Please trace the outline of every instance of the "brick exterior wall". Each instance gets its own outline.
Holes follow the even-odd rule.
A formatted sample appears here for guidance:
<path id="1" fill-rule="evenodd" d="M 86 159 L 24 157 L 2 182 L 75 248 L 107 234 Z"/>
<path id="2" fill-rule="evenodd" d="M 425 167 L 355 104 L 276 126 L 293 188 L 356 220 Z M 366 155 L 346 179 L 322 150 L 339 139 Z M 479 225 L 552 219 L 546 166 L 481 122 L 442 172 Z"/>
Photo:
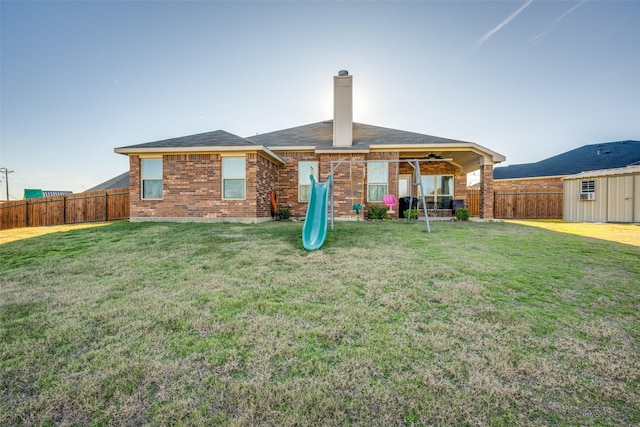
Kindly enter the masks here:
<path id="1" fill-rule="evenodd" d="M 307 209 L 307 202 L 298 202 L 298 162 L 303 161 L 319 161 L 319 157 L 314 152 L 284 152 L 278 154 L 287 161 L 284 165 L 279 167 L 276 191 L 277 193 L 279 206 L 285 208 L 289 209 L 293 217 L 304 217 Z M 319 173 L 320 181 L 327 180 L 322 178 L 323 173 L 327 174 L 330 172 L 323 172 L 321 164 Z"/>
<path id="2" fill-rule="evenodd" d="M 363 178 L 365 178 L 365 169 L 367 157 L 363 154 L 344 155 L 342 154 L 323 154 L 321 161 L 321 172 L 326 171 L 321 175 L 322 180 L 326 180 L 331 169 L 331 161 L 337 162 L 341 160 L 346 162 L 335 167 L 333 180 L 334 188 L 334 217 L 346 219 L 360 219 L 364 218 L 364 209 L 357 215 L 352 206 L 356 203 L 367 206 L 366 195 L 366 182 L 363 190 Z M 357 163 L 348 164 L 348 160 L 357 160 Z"/>
<path id="3" fill-rule="evenodd" d="M 140 156 L 130 156 L 130 210 L 132 218 L 144 218 L 161 217 L 172 218 L 231 219 L 257 219 L 270 218 L 270 191 L 277 189 L 278 166 L 260 154 L 249 152 L 246 156 L 246 192 L 244 200 L 222 200 L 222 177 L 221 173 L 222 157 L 218 154 L 172 154 L 163 156 L 163 200 L 145 200 L 141 199 L 140 168 Z"/>
<path id="4" fill-rule="evenodd" d="M 129 157 L 129 162 L 130 166 L 129 171 L 129 180 L 130 202 L 130 217 L 140 216 L 137 210 L 137 205 L 134 204 L 134 201 L 139 201 L 141 198 L 140 191 L 141 193 L 140 172 L 140 157 L 133 155 Z"/>
<path id="5" fill-rule="evenodd" d="M 509 179 L 494 180 L 494 191 L 499 192 L 563 192 L 563 184 L 562 177 L 550 177 L 546 178 Z"/>
<path id="6" fill-rule="evenodd" d="M 336 218 L 349 219 L 365 219 L 371 204 L 382 205 L 382 202 L 368 203 L 365 165 L 364 161 L 393 160 L 389 165 L 388 192 L 397 195 L 398 176 L 402 174 L 413 174 L 413 168 L 408 164 L 395 162 L 399 157 L 399 152 L 378 152 L 366 154 L 316 154 L 312 152 L 283 152 L 278 154 L 286 161 L 284 165 L 277 164 L 259 153 L 246 153 L 246 200 L 222 200 L 222 178 L 221 174 L 222 156 L 215 153 L 193 154 L 172 154 L 163 156 L 163 200 L 145 200 L 141 199 L 140 156 L 130 155 L 130 210 L 132 218 L 193 218 L 218 220 L 233 219 L 266 220 L 271 217 L 270 192 L 276 190 L 279 207 L 289 208 L 293 217 L 305 217 L 308 202 L 298 202 L 298 162 L 303 161 L 317 161 L 319 165 L 319 180 L 324 183 L 331 172 L 331 162 L 345 161 L 334 169 L 334 214 Z M 421 175 L 454 175 L 455 199 L 464 199 L 466 194 L 466 174 L 460 174 L 457 167 L 447 162 L 421 163 Z M 361 203 L 365 209 L 358 215 L 353 209 L 353 203 Z M 352 160 L 359 160 L 363 162 L 348 163 Z M 440 212 L 449 216 L 451 212 Z"/>
<path id="7" fill-rule="evenodd" d="M 270 195 L 272 191 L 278 192 L 279 166 L 263 156 L 258 154 L 252 154 L 248 157 L 255 157 L 255 192 L 256 214 L 257 218 L 271 217 L 271 204 Z M 250 160 L 248 168 L 249 171 L 253 170 L 252 165 L 253 160 Z"/>

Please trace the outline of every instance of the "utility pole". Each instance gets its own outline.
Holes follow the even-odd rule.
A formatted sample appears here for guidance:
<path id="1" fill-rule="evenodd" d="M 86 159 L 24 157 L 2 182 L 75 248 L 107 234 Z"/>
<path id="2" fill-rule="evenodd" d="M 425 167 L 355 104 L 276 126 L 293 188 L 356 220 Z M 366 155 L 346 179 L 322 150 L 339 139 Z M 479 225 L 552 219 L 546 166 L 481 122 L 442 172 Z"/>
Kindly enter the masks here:
<path id="1" fill-rule="evenodd" d="M 9 187 L 8 174 L 15 172 L 12 170 L 8 170 L 8 168 L 3 168 L 5 167 L 1 168 L 0 169 L 0 173 L 4 173 L 5 177 L 6 191 L 6 201 L 9 201 Z"/>

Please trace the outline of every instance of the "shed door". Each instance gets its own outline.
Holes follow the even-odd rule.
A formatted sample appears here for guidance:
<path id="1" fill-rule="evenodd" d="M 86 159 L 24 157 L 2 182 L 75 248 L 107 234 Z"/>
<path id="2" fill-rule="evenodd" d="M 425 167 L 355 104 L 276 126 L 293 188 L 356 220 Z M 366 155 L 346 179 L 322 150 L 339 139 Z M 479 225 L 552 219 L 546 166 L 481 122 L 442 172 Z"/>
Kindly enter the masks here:
<path id="1" fill-rule="evenodd" d="M 607 202 L 608 206 L 608 222 L 633 222 L 633 176 L 621 176 L 617 177 L 608 177 L 608 198 Z"/>

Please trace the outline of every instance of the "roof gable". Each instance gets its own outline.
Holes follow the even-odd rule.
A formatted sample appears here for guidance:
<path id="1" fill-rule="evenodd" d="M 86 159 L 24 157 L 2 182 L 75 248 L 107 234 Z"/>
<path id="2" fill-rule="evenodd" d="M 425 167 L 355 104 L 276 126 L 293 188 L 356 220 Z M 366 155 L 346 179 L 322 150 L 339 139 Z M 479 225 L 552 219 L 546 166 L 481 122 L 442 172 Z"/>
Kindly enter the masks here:
<path id="1" fill-rule="evenodd" d="M 511 179 L 550 176 L 562 176 L 580 173 L 580 172 L 624 167 L 635 163 L 640 162 L 640 141 L 627 140 L 621 141 L 587 145 L 534 163 L 520 164 L 494 168 L 494 179 Z"/>

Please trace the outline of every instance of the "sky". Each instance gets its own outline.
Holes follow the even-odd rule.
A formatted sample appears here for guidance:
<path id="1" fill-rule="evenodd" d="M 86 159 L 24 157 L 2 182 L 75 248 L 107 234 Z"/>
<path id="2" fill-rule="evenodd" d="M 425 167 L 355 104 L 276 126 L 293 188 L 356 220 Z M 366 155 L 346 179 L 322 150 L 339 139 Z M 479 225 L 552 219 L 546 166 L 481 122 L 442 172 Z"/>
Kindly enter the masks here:
<path id="1" fill-rule="evenodd" d="M 10 199 L 22 199 L 24 188 L 81 192 L 129 170 L 127 156 L 113 153 L 114 148 L 221 129 L 244 137 L 332 119 L 333 76 L 345 68 L 353 76 L 354 118 L 356 122 L 477 143 L 507 157 L 503 165 L 535 162 L 587 144 L 640 138 L 640 1 L 339 1 L 0 1 L 0 166 L 14 172 L 8 175 Z M 0 200 L 6 199 L 4 175 L 0 184 Z"/>

